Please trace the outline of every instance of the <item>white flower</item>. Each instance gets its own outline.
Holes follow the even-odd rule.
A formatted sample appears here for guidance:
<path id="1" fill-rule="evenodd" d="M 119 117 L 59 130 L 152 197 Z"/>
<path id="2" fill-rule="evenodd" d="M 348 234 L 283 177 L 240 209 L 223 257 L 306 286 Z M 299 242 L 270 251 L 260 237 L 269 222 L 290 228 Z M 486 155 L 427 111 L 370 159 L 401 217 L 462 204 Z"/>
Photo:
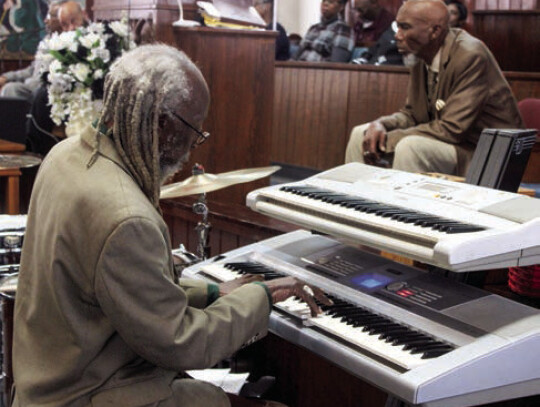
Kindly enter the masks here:
<path id="1" fill-rule="evenodd" d="M 94 99 L 94 90 L 89 84 L 106 76 L 111 64 L 111 54 L 123 53 L 123 49 L 112 49 L 119 43 L 130 43 L 130 48 L 135 47 L 131 40 L 126 18 L 121 21 L 108 24 L 112 32 L 106 34 L 107 25 L 102 23 L 94 23 L 85 28 L 59 34 L 53 34 L 49 40 L 44 41 L 43 56 L 36 59 L 42 64 L 43 72 L 47 74 L 49 103 L 51 107 L 51 117 L 56 124 L 66 124 L 66 134 L 69 128 L 73 130 L 72 134 L 80 133 L 80 129 L 88 124 L 88 120 L 96 115 L 101 109 L 102 101 Z M 111 37 L 115 37 L 115 41 L 107 42 Z"/>
<path id="2" fill-rule="evenodd" d="M 65 43 L 58 33 L 53 33 L 50 38 L 51 39 L 47 40 L 46 48 L 50 50 L 55 50 L 59 51 L 63 49 L 65 49 L 66 44 Z"/>
<path id="3" fill-rule="evenodd" d="M 73 53 L 76 53 L 78 50 L 79 46 L 79 42 L 75 41 L 71 43 L 68 49 Z"/>
<path id="4" fill-rule="evenodd" d="M 101 37 L 104 32 L 105 28 L 103 24 L 104 23 L 95 22 L 93 23 L 91 23 L 87 28 L 88 31 L 94 33 L 95 33 Z"/>
<path id="5" fill-rule="evenodd" d="M 55 59 L 50 63 L 49 68 L 49 72 L 52 74 L 60 72 L 63 70 L 63 66 L 61 62 Z"/>
<path id="6" fill-rule="evenodd" d="M 62 103 L 60 102 L 54 102 L 52 103 L 51 104 L 51 118 L 56 125 L 61 125 L 61 124 L 63 120 L 69 112 L 69 108 Z"/>
<path id="7" fill-rule="evenodd" d="M 48 43 L 48 49 L 52 50 L 60 51 L 71 48 L 69 47 L 76 43 L 75 38 L 76 32 L 74 31 L 62 32 L 64 33 L 58 34 L 54 33 Z"/>
<path id="8" fill-rule="evenodd" d="M 95 33 L 91 32 L 81 37 L 80 36 L 79 40 L 82 45 L 86 48 L 91 49 L 97 45 L 94 44 L 98 43 L 97 47 L 98 46 L 100 45 L 101 39 L 99 35 Z"/>
<path id="9" fill-rule="evenodd" d="M 81 82 L 84 82 L 88 77 L 90 73 L 90 69 L 88 65 L 83 63 L 78 63 L 69 67 L 69 71 L 75 76 L 75 78 Z"/>
<path id="10" fill-rule="evenodd" d="M 72 87 L 73 79 L 72 75 L 66 74 L 58 73 L 60 74 L 51 74 L 49 77 L 49 93 L 57 94 L 61 94 L 70 91 Z"/>
<path id="11" fill-rule="evenodd" d="M 126 23 L 121 21 L 113 21 L 110 25 L 110 27 L 114 33 L 122 37 L 127 37 L 129 32 L 128 27 Z"/>
<path id="12" fill-rule="evenodd" d="M 88 56 L 89 61 L 93 61 L 97 59 L 101 59 L 104 63 L 108 63 L 110 60 L 110 52 L 108 49 L 104 48 L 93 48 L 89 57 Z"/>
<path id="13" fill-rule="evenodd" d="M 36 60 L 36 67 L 38 67 L 40 75 L 44 73 L 49 72 L 51 63 L 56 60 L 50 53 L 40 52 L 41 53 L 37 53 L 35 58 Z"/>
<path id="14" fill-rule="evenodd" d="M 48 68 L 53 61 L 56 60 L 50 53 L 46 52 L 41 52 L 37 54 L 36 55 L 36 60 L 40 63 L 42 67 L 46 67 Z"/>

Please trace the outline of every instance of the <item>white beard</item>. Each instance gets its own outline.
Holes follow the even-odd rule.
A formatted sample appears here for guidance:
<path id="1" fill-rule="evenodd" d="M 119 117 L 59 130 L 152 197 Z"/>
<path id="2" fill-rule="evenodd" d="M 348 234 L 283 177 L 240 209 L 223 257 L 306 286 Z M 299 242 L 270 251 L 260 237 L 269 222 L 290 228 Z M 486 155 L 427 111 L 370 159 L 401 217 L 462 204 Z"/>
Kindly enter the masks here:
<path id="1" fill-rule="evenodd" d="M 173 164 L 169 164 L 164 166 L 160 166 L 160 171 L 161 175 L 160 180 L 160 185 L 164 185 L 169 179 L 182 169 L 184 163 L 186 163 L 189 159 L 190 152 L 188 150 L 182 157 L 179 162 Z"/>
<path id="2" fill-rule="evenodd" d="M 414 54 L 410 53 L 403 55 L 403 61 L 405 66 L 409 68 L 410 68 L 415 65 L 418 61 L 419 59 Z"/>

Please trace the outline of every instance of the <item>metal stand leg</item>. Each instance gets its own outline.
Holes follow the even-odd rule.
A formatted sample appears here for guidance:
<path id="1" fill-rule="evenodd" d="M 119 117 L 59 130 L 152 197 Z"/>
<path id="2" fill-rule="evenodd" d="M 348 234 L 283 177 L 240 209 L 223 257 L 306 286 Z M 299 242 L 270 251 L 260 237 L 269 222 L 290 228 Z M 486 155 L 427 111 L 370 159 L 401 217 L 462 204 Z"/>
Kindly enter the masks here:
<path id="1" fill-rule="evenodd" d="M 203 218 L 202 221 L 197 224 L 196 229 L 198 237 L 198 242 L 197 253 L 200 259 L 204 260 L 210 257 L 209 234 L 210 228 L 211 230 L 211 225 L 208 221 L 208 208 L 206 202 L 206 194 L 202 193 L 199 197 L 198 201 L 193 204 L 193 209 L 194 213 L 202 215 Z"/>

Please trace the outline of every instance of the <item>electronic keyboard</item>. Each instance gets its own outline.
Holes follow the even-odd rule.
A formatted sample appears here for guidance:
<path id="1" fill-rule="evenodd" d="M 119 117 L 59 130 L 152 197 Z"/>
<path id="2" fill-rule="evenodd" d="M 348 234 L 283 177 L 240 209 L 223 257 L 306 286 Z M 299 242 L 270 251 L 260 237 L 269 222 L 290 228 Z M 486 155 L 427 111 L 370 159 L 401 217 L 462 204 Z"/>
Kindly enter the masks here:
<path id="1" fill-rule="evenodd" d="M 540 311 L 470 286 L 419 270 L 343 244 L 329 238 L 299 230 L 234 250 L 185 269 L 183 277 L 200 278 L 220 282 L 233 279 L 245 273 L 261 274 L 267 279 L 291 275 L 321 289 L 334 301 L 332 306 L 322 306 L 323 313 L 316 317 L 311 316 L 306 304 L 294 298 L 276 304 L 270 318 L 270 331 L 290 342 L 306 348 L 338 365 L 342 368 L 411 404 L 433 407 L 467 406 L 539 394 L 540 383 Z"/>
<path id="2" fill-rule="evenodd" d="M 350 163 L 313 176 L 302 181 L 262 188 L 247 194 L 247 205 L 258 212 L 313 230 L 405 256 L 446 269 L 459 272 L 528 265 L 540 263 L 540 200 L 522 195 L 411 173 L 354 163 Z"/>

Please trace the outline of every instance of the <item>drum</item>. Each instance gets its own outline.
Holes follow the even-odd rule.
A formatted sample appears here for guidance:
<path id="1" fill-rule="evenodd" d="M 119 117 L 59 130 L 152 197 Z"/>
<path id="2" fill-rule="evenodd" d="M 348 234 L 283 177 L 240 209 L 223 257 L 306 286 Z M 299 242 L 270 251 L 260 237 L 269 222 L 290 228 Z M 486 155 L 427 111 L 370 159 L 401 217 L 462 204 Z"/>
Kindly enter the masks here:
<path id="1" fill-rule="evenodd" d="M 21 249 L 23 244 L 27 217 L 26 215 L 0 215 L 0 266 L 12 265 L 16 265 L 20 264 Z"/>
<path id="2" fill-rule="evenodd" d="M 17 290 L 18 274 L 18 266 L 0 266 L 0 302 L 1 312 L 2 334 L 2 376 L 4 405 L 8 406 L 11 405 L 11 391 L 13 384 L 12 355 L 13 333 L 14 308 L 15 300 L 15 295 Z"/>
<path id="3" fill-rule="evenodd" d="M 24 232 L 20 231 L 14 232 L 0 232 L 0 266 L 20 264 L 20 259 L 22 246 L 24 238 Z"/>

